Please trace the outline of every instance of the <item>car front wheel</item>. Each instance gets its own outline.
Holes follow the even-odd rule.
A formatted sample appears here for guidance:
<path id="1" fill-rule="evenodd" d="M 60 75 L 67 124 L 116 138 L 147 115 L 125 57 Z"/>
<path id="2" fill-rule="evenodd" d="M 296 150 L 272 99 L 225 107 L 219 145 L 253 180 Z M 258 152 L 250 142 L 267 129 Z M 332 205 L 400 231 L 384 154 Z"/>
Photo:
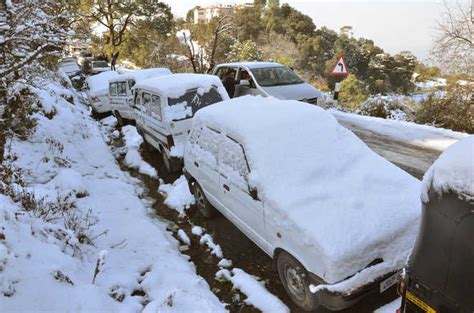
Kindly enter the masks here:
<path id="1" fill-rule="evenodd" d="M 319 306 L 317 296 L 312 293 L 309 288 L 310 284 L 308 274 L 305 268 L 291 255 L 285 252 L 280 252 L 277 257 L 277 268 L 280 279 L 286 291 L 294 303 L 304 310 L 307 311 L 315 311 Z"/>
<path id="2" fill-rule="evenodd" d="M 197 206 L 202 215 L 207 218 L 211 218 L 215 216 L 216 214 L 216 209 L 210 204 L 205 195 L 202 189 L 198 183 L 194 182 L 192 188 L 193 186 L 193 192 Z"/>

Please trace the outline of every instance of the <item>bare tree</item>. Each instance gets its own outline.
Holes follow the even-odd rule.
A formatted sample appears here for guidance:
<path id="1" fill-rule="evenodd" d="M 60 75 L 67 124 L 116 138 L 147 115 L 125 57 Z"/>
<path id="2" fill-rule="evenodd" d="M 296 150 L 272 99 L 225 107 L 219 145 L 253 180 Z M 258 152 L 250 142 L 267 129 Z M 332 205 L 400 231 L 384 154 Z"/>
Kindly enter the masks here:
<path id="1" fill-rule="evenodd" d="M 445 9 L 437 23 L 437 27 L 439 34 L 435 41 L 432 53 L 434 57 L 447 72 L 464 73 L 474 77 L 474 45 L 473 38 L 474 32 L 473 22 L 471 18 L 471 9 L 467 0 L 463 2 L 458 2 L 452 7 L 445 0 L 444 5 Z"/>
<path id="2" fill-rule="evenodd" d="M 209 62 L 209 69 L 210 69 L 214 68 L 215 64 L 215 56 L 216 52 L 219 42 L 220 37 L 222 34 L 230 32 L 232 28 L 232 21 L 230 16 L 226 15 L 218 19 L 216 26 L 213 31 L 213 37 L 212 48 L 210 57 Z"/>
<path id="3" fill-rule="evenodd" d="M 197 73 L 202 72 L 198 69 L 201 67 L 198 63 L 200 58 L 198 54 L 196 45 L 194 41 L 193 40 L 193 33 L 190 29 L 188 34 L 185 30 L 181 32 L 185 47 L 186 47 L 187 52 L 187 56 L 193 68 L 194 73 Z"/>

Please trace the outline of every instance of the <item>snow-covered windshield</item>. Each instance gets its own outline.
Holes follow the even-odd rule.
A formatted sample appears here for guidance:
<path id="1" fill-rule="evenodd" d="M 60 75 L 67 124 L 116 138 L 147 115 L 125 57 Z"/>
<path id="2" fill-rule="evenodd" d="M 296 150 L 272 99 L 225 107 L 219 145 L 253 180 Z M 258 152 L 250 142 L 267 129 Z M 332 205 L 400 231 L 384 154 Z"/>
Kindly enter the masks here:
<path id="1" fill-rule="evenodd" d="M 202 88 L 193 89 L 189 90 L 183 95 L 177 98 L 168 98 L 169 113 L 173 112 L 172 114 L 168 114 L 168 119 L 173 121 L 177 121 L 185 119 L 191 117 L 200 109 L 209 105 L 219 102 L 223 100 L 216 87 L 211 87 L 208 92 L 203 92 Z"/>
<path id="2" fill-rule="evenodd" d="M 103 68 L 108 67 L 108 63 L 104 61 L 94 61 L 93 63 L 92 61 L 92 66 L 96 68 Z"/>
<path id="3" fill-rule="evenodd" d="M 283 66 L 273 67 L 252 69 L 251 71 L 260 86 L 265 87 L 285 85 L 300 84 L 304 82 L 297 74 L 290 69 Z"/>

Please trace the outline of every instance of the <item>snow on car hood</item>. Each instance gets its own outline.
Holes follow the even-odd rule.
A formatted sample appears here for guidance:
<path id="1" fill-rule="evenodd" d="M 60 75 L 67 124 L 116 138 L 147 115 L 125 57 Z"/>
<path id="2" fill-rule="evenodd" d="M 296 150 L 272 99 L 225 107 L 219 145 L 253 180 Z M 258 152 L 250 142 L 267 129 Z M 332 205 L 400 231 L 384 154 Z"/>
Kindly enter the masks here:
<path id="1" fill-rule="evenodd" d="M 262 87 L 269 95 L 282 100 L 301 100 L 306 99 L 319 98 L 321 94 L 319 90 L 310 85 L 306 83 L 301 83 L 303 84 L 287 85 L 267 87 Z"/>
<path id="2" fill-rule="evenodd" d="M 373 259 L 382 258 L 384 262 L 373 267 L 378 270 L 368 274 L 369 280 L 403 267 L 415 241 L 419 226 L 420 208 L 420 182 L 416 179 L 372 151 L 350 131 L 339 125 L 333 116 L 321 108 L 297 101 L 281 101 L 271 98 L 247 96 L 219 103 L 200 110 L 195 116 L 193 123 L 204 121 L 207 125 L 214 125 L 240 142 L 244 147 L 251 170 L 250 184 L 256 187 L 266 207 L 271 208 L 273 214 L 266 216 L 283 230 L 296 235 L 303 244 L 317 253 L 319 259 L 324 265 L 322 277 L 328 283 L 338 282 L 365 268 Z"/>

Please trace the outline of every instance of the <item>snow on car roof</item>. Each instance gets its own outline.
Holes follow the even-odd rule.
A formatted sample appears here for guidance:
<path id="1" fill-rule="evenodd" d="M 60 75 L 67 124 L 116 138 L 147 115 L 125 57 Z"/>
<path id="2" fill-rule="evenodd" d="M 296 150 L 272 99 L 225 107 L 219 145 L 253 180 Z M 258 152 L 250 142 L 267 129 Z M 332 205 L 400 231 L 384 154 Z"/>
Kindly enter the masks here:
<path id="1" fill-rule="evenodd" d="M 209 106 L 198 111 L 193 120 L 194 128 L 201 123 L 220 130 L 241 143 L 244 147 L 251 171 L 248 183 L 256 188 L 265 205 L 275 209 L 267 217 L 284 231 L 293 232 L 297 229 L 302 233 L 301 239 L 307 246 L 320 254 L 326 281 L 332 283 L 343 279 L 364 268 L 375 259 L 382 258 L 384 262 L 378 265 L 380 275 L 402 268 L 416 238 L 420 213 L 420 182 L 416 179 L 372 151 L 350 131 L 340 125 L 330 113 L 316 106 L 296 101 L 283 101 L 272 98 L 245 96 Z"/>
<path id="2" fill-rule="evenodd" d="M 91 76 L 90 75 L 87 79 L 87 84 L 89 87 L 89 93 L 92 95 L 96 95 L 102 93 L 108 93 L 109 83 L 109 79 L 113 78 L 119 75 L 114 71 L 107 71 Z"/>
<path id="3" fill-rule="evenodd" d="M 474 137 L 472 135 L 448 147 L 434 163 L 426 173 L 423 178 L 422 199 L 425 203 L 429 201 L 428 193 L 431 188 L 438 193 L 453 191 L 461 195 L 466 196 L 470 199 L 474 199 Z"/>
<path id="4" fill-rule="evenodd" d="M 110 82 L 124 81 L 130 79 L 132 79 L 136 81 L 148 79 L 148 78 L 172 74 L 172 72 L 167 68 L 148 68 L 150 69 L 145 69 L 141 70 L 131 71 L 121 74 L 118 76 L 114 78 L 110 79 L 109 83 Z"/>
<path id="5" fill-rule="evenodd" d="M 145 89 L 149 91 L 158 93 L 165 97 L 174 98 L 178 98 L 186 93 L 187 90 L 197 88 L 202 90 L 202 92 L 208 92 L 212 86 L 216 86 L 224 101 L 229 98 L 227 93 L 220 80 L 217 76 L 204 74 L 183 74 L 174 74 L 166 76 L 155 77 L 144 80 L 137 83 L 134 88 L 139 89 Z"/>
<path id="6" fill-rule="evenodd" d="M 220 64 L 219 67 L 224 66 L 230 66 L 228 67 L 237 66 L 242 66 L 246 67 L 250 69 L 259 68 L 278 67 L 283 67 L 284 65 L 274 62 L 232 62 L 234 63 L 230 63 Z"/>

